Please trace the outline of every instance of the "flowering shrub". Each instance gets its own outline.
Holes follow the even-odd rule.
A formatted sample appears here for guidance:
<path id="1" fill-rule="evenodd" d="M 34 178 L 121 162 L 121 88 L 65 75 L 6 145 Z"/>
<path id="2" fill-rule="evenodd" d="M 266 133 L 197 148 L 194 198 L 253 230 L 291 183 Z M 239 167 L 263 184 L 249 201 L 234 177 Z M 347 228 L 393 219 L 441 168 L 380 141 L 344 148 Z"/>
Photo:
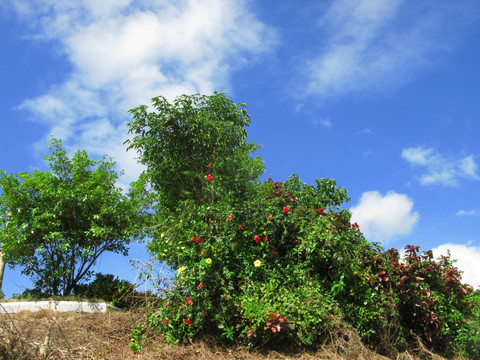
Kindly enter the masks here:
<path id="1" fill-rule="evenodd" d="M 165 216 L 156 229 L 161 232 L 158 241 L 150 243 L 150 250 L 172 267 L 178 269 L 174 288 L 169 291 L 164 305 L 148 320 L 165 334 L 168 341 L 178 342 L 212 332 L 220 337 L 243 340 L 249 346 L 281 339 L 310 345 L 324 336 L 333 323 L 331 315 L 341 313 L 329 288 L 338 278 L 337 261 L 341 257 L 348 259 L 354 254 L 347 251 L 357 246 L 364 247 L 368 245 L 359 232 L 350 226 L 348 212 L 339 210 L 337 202 L 346 200 L 346 191 L 336 187 L 334 180 L 317 180 L 317 187 L 304 185 L 296 176 L 292 176 L 283 186 L 283 192 L 273 192 L 278 183 L 271 181 L 258 185 L 254 196 L 247 201 L 235 204 L 235 209 L 226 201 L 201 204 L 184 203 L 179 218 Z M 325 188 L 333 189 L 331 201 L 326 195 L 322 204 L 314 194 Z M 314 209 L 321 207 L 326 209 L 323 216 L 317 215 Z"/>
<path id="2" fill-rule="evenodd" d="M 128 126 L 136 136 L 129 144 L 138 151 L 159 199 L 150 236 L 149 251 L 176 271 L 173 287 L 166 291 L 164 301 L 146 322 L 169 342 L 180 343 L 209 334 L 227 340 L 234 340 L 249 346 L 282 344 L 317 345 L 329 339 L 329 332 L 340 322 L 355 329 L 365 342 L 384 352 L 391 351 L 392 346 L 399 350 L 409 348 L 419 336 L 430 348 L 446 353 L 454 349 L 470 354 L 479 343 L 478 305 L 470 288 L 460 283 L 460 275 L 447 257 L 436 263 L 428 252 L 419 256 L 417 247 L 407 247 L 405 260 L 394 249 L 387 251 L 363 238 L 358 224 L 350 224 L 351 214 L 341 206 L 349 200 L 345 189 L 338 187 L 333 179 L 317 179 L 314 185 L 306 185 L 294 174 L 286 182 L 258 181 L 263 168 L 259 159 L 250 157 L 250 153 L 259 147 L 245 142 L 244 126 L 248 125 L 248 116 L 241 105 L 234 104 L 221 93 L 208 97 L 182 97 L 172 105 L 159 98 L 153 100 L 158 113 L 146 113 L 146 106 L 132 110 L 134 121 Z M 141 324 L 132 334 L 132 349 L 139 351 L 146 326 Z M 172 172 L 167 166 L 174 166 L 180 173 Z"/>
<path id="3" fill-rule="evenodd" d="M 368 279 L 369 283 L 383 293 L 389 303 L 395 304 L 395 314 L 399 321 L 397 341 L 404 339 L 408 340 L 419 335 L 427 345 L 443 353 L 466 348 L 466 344 L 458 346 L 464 333 L 471 330 L 476 333 L 477 345 L 480 338 L 480 319 L 475 314 L 478 310 L 478 303 L 473 300 L 473 289 L 470 285 L 461 283 L 461 275 L 449 256 L 443 256 L 438 260 L 434 260 L 432 251 L 425 251 L 420 255 L 418 246 L 409 245 L 405 246 L 405 256 L 401 260 L 400 255 L 396 249 L 390 249 L 382 254 L 381 264 L 377 269 L 376 275 Z M 469 320 L 476 318 L 476 323 Z"/>

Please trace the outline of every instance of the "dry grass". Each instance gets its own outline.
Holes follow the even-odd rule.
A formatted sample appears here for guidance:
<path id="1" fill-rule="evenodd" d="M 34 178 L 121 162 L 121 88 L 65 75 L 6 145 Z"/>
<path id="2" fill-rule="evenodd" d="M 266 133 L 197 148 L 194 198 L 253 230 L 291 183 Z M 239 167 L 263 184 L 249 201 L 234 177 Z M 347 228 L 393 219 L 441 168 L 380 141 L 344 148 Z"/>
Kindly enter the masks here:
<path id="1" fill-rule="evenodd" d="M 355 333 L 344 328 L 338 328 L 332 335 L 331 341 L 312 352 L 290 348 L 284 351 L 264 350 L 260 349 L 248 350 L 240 346 L 225 346 L 210 339 L 178 347 L 166 345 L 159 339 L 151 339 L 140 354 L 133 354 L 129 348 L 129 335 L 133 326 L 144 319 L 144 314 L 138 312 L 118 313 L 114 312 L 104 313 L 63 313 L 44 310 L 34 313 L 27 311 L 16 314 L 0 314 L 0 359 L 10 360 L 35 359 L 120 359 L 125 360 L 168 359 L 201 359 L 250 360 L 255 359 L 310 360 L 314 359 L 359 360 L 380 360 L 388 359 L 365 348 Z M 424 348 L 419 348 L 423 358 L 434 360 L 443 360 L 443 358 L 429 352 Z M 408 353 L 396 355 L 396 360 L 416 360 L 414 356 Z"/>
<path id="2" fill-rule="evenodd" d="M 101 359 L 109 358 L 113 359 L 122 357 L 120 352 L 119 356 L 107 357 L 111 349 L 120 350 L 127 353 L 129 337 L 132 325 L 132 315 L 124 313 L 63 313 L 46 310 L 42 310 L 35 313 L 28 311 L 23 311 L 17 314 L 1 314 L 0 319 L 0 358 L 7 359 Z"/>

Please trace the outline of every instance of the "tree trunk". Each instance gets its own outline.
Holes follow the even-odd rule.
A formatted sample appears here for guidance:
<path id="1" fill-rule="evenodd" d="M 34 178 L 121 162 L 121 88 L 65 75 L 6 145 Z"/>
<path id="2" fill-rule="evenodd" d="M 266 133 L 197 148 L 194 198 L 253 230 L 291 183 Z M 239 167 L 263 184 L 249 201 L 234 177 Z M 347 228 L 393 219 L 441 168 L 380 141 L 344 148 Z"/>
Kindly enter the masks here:
<path id="1" fill-rule="evenodd" d="M 3 280 L 5 267 L 6 264 L 3 259 L 3 253 L 1 250 L 1 243 L 0 246 L 0 295 L 3 295 L 4 297 L 4 293 L 2 291 Z M 8 224 L 8 219 L 10 216 L 10 211 L 8 211 L 7 218 L 6 227 Z M 2 189 L 3 191 L 3 188 Z"/>
<path id="2" fill-rule="evenodd" d="M 4 274 L 5 266 L 5 262 L 3 260 L 3 254 L 4 253 L 0 252 L 0 296 L 2 293 L 3 278 Z"/>

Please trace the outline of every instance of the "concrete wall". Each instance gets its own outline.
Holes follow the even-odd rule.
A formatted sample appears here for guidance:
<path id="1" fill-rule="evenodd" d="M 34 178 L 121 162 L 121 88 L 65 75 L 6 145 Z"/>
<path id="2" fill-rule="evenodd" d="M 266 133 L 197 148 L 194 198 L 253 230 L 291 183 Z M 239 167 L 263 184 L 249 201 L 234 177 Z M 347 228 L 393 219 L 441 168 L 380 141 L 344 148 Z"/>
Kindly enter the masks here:
<path id="1" fill-rule="evenodd" d="M 63 312 L 107 312 L 107 304 L 104 302 L 91 302 L 50 300 L 48 301 L 30 301 L 8 302 L 4 302 L 0 303 L 0 313 L 16 313 L 23 310 L 28 310 L 35 312 L 41 309 L 48 309 Z"/>

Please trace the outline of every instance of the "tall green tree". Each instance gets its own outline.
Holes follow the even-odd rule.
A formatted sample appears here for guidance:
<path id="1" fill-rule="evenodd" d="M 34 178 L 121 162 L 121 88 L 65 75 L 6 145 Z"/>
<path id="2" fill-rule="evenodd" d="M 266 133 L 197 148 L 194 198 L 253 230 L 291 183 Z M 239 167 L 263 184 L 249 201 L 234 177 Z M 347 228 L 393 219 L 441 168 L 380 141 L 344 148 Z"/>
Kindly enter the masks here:
<path id="1" fill-rule="evenodd" d="M 153 189 L 158 193 L 161 207 L 174 211 L 179 203 L 190 200 L 197 204 L 216 201 L 222 198 L 236 199 L 243 198 L 248 190 L 264 171 L 263 163 L 259 157 L 250 157 L 251 153 L 259 149 L 258 145 L 247 141 L 247 133 L 245 129 L 250 123 L 250 117 L 247 112 L 245 104 L 236 104 L 223 93 L 215 93 L 211 96 L 199 95 L 182 95 L 170 103 L 163 97 L 152 98 L 153 111 L 149 112 L 147 106 L 143 105 L 130 110 L 134 120 L 127 124 L 129 132 L 135 136 L 126 142 L 128 149 L 135 149 L 139 155 L 139 162 L 146 166 Z"/>
<path id="2" fill-rule="evenodd" d="M 11 267 L 22 266 L 22 273 L 32 278 L 36 289 L 48 295 L 69 295 L 80 282 L 88 280 L 92 273 L 92 267 L 103 253 L 108 251 L 127 255 L 129 243 L 142 235 L 142 229 L 148 216 L 144 200 L 146 193 L 142 180 L 132 183 L 129 192 L 125 194 L 117 184 L 118 174 L 114 169 L 115 163 L 105 156 L 98 160 L 91 160 L 85 151 L 78 150 L 71 159 L 63 148 L 60 140 L 52 138 L 49 144 L 51 155 L 45 158 L 49 163 L 49 171 L 22 172 L 17 174 L 8 174 L 4 171 L 0 171 L 0 240 L 3 259 Z"/>

